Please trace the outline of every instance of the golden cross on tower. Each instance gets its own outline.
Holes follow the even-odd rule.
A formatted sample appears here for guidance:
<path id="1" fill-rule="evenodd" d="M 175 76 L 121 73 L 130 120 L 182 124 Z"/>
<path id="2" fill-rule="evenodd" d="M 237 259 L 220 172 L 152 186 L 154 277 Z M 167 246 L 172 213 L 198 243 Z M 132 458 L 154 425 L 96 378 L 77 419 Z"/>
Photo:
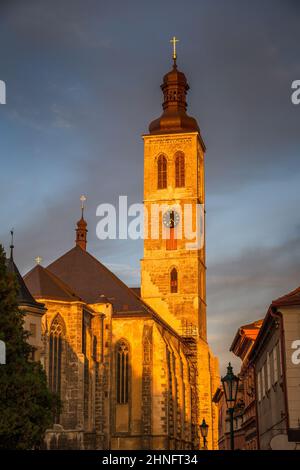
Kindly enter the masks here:
<path id="1" fill-rule="evenodd" d="M 175 61 L 177 57 L 176 50 L 176 43 L 180 41 L 174 36 L 173 37 L 170 41 L 173 45 L 173 60 Z"/>
<path id="2" fill-rule="evenodd" d="M 35 259 L 35 260 L 38 265 L 41 264 L 42 260 L 43 259 L 39 256 L 38 255 Z"/>
<path id="3" fill-rule="evenodd" d="M 84 206 L 84 203 L 86 200 L 87 199 L 85 195 L 81 195 L 80 199 L 81 203 L 81 207 L 83 210 Z"/>
<path id="4" fill-rule="evenodd" d="M 80 199 L 81 203 L 81 206 L 82 216 L 83 218 L 84 208 L 84 204 L 87 199 L 85 195 L 81 195 Z"/>

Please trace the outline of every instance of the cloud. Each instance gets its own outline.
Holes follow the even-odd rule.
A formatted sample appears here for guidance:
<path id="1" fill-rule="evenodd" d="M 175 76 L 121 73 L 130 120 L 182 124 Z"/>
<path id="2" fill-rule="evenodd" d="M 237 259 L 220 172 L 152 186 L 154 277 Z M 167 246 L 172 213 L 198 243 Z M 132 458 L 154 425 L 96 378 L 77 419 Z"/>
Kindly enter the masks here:
<path id="1" fill-rule="evenodd" d="M 51 110 L 54 116 L 52 124 L 55 127 L 62 128 L 66 128 L 68 129 L 72 127 L 71 116 L 69 111 L 56 103 L 53 103 L 52 107 L 51 105 Z"/>
<path id="2" fill-rule="evenodd" d="M 300 233 L 296 236 L 294 235 L 283 243 L 274 247 L 263 247 L 258 246 L 246 249 L 236 257 L 227 257 L 209 266 L 207 279 L 208 317 L 208 328 L 213 349 L 218 352 L 223 369 L 226 361 L 230 356 L 229 349 L 238 328 L 242 325 L 264 317 L 271 302 L 275 299 L 291 291 L 300 286 Z"/>
<path id="3" fill-rule="evenodd" d="M 171 66 L 170 36 L 179 35 L 178 67 L 186 73 L 191 88 L 188 94 L 189 113 L 197 118 L 207 147 L 206 161 L 208 298 L 209 331 L 215 350 L 227 360 L 227 350 L 237 327 L 241 324 L 261 316 L 272 299 L 295 287 L 299 280 L 298 214 L 300 177 L 299 140 L 300 107 L 292 106 L 290 98 L 292 80 L 300 78 L 300 66 L 297 45 L 300 41 L 299 2 L 272 0 L 245 2 L 230 0 L 223 2 L 216 0 L 190 1 L 188 9 L 180 0 L 113 2 L 67 0 L 1 1 L 0 34 L 1 78 L 7 84 L 7 105 L 0 107 L 2 172 L 0 176 L 1 218 L 0 238 L 8 246 L 10 227 L 16 228 L 16 260 L 22 272 L 28 271 L 37 255 L 43 256 L 46 264 L 74 245 L 74 224 L 79 216 L 79 195 L 88 194 L 86 215 L 89 223 L 89 250 L 113 269 L 127 282 L 138 280 L 139 260 L 142 255 L 142 243 L 96 240 L 96 206 L 103 202 L 116 203 L 119 194 L 127 194 L 134 203 L 143 200 L 143 146 L 141 137 L 151 120 L 160 115 L 162 97 L 160 87 L 163 76 Z"/>

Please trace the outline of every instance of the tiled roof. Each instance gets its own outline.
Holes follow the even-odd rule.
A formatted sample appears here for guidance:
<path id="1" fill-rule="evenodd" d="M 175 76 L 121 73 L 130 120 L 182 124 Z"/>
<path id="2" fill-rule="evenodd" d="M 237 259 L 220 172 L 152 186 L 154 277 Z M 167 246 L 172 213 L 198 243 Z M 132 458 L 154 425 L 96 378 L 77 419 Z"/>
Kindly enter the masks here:
<path id="1" fill-rule="evenodd" d="M 47 269 L 42 267 L 41 265 L 36 265 L 30 272 L 25 275 L 24 280 L 27 287 L 35 298 L 49 299 L 65 301 L 81 301 L 80 297 L 68 286 Z"/>
<path id="2" fill-rule="evenodd" d="M 91 303 L 103 302 L 103 295 L 113 306 L 115 312 L 130 312 L 149 313 L 149 309 L 141 300 L 132 289 L 128 287 L 106 267 L 89 253 L 78 246 L 76 246 L 48 266 L 48 270 L 55 275 L 69 286 L 87 303 Z"/>
<path id="3" fill-rule="evenodd" d="M 256 321 L 242 326 L 239 328 L 240 332 L 249 338 L 255 340 L 260 329 L 263 321 L 263 319 Z"/>
<path id="4" fill-rule="evenodd" d="M 45 268 L 38 265 L 24 277 L 27 286 L 33 295 L 38 298 L 64 300 L 78 299 L 88 304 L 108 302 L 113 305 L 113 312 L 115 316 L 144 316 L 152 318 L 167 329 L 179 339 L 181 339 L 177 332 L 169 325 L 136 294 L 136 288 L 131 289 L 127 286 L 105 266 L 90 254 L 78 246 L 76 246 Z"/>
<path id="5" fill-rule="evenodd" d="M 141 288 L 139 287 L 131 287 L 130 289 L 139 297 L 141 297 Z"/>
<path id="6" fill-rule="evenodd" d="M 287 294 L 277 299 L 272 301 L 272 305 L 277 307 L 284 306 L 296 305 L 300 305 L 300 287 L 298 287 L 298 288 Z"/>
<path id="7" fill-rule="evenodd" d="M 17 298 L 18 305 L 23 306 L 27 306 L 39 308 L 43 308 L 43 304 L 37 302 L 34 298 L 32 294 L 26 285 L 14 261 L 11 258 L 6 260 L 7 270 L 15 275 L 18 287 Z"/>
<path id="8" fill-rule="evenodd" d="M 263 319 L 241 326 L 238 330 L 231 345 L 230 350 L 236 355 L 242 359 L 247 355 L 253 345 L 253 343 L 257 337 L 263 322 Z"/>

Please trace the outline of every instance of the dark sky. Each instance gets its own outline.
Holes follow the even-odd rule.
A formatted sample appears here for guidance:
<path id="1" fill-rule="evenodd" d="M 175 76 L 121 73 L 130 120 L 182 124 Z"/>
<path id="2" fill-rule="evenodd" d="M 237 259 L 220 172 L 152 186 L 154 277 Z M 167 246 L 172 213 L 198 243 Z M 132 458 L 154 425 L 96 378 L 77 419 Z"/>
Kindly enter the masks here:
<path id="1" fill-rule="evenodd" d="M 299 213 L 300 191 L 300 107 L 291 103 L 291 82 L 300 78 L 300 2 L 296 0 L 167 0 L 163 1 L 39 0 L 0 1 L 0 77 L 7 85 L 7 104 L 0 106 L 1 175 L 0 180 L 1 213 L 0 241 L 8 248 L 10 227 L 15 229 L 15 258 L 23 274 L 31 268 L 37 255 L 43 256 L 44 266 L 74 245 L 74 224 L 79 217 L 79 197 L 83 192 L 88 198 L 86 214 L 89 225 L 89 250 L 130 285 L 139 285 L 139 261 L 142 256 L 142 241 L 99 241 L 96 237 L 96 207 L 103 202 L 116 203 L 119 195 L 127 195 L 131 202 L 141 202 L 143 186 L 143 147 L 141 135 L 147 132 L 149 121 L 161 114 L 161 80 L 171 65 L 170 38 L 175 34 L 180 40 L 178 47 L 178 66 L 187 76 L 191 89 L 188 96 L 189 113 L 197 118 L 207 147 L 206 164 L 207 221 L 208 309 L 209 341 L 223 363 L 233 356 L 227 351 L 239 325 L 264 316 L 270 301 L 300 285 L 300 221 Z"/>

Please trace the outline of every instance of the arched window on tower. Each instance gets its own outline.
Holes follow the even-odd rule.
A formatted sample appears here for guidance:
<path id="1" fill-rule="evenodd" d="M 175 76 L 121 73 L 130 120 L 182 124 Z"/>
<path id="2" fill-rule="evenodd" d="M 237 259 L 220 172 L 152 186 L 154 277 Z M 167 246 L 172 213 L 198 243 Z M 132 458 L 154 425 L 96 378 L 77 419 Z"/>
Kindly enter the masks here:
<path id="1" fill-rule="evenodd" d="M 157 188 L 159 189 L 163 189 L 167 188 L 167 160 L 165 156 L 164 155 L 160 155 L 157 162 Z"/>
<path id="2" fill-rule="evenodd" d="M 117 343 L 116 348 L 116 372 L 117 404 L 127 404 L 129 399 L 129 361 L 130 357 L 129 352 L 129 344 L 124 340 L 122 340 Z"/>
<path id="3" fill-rule="evenodd" d="M 49 344 L 49 386 L 50 390 L 56 393 L 60 396 L 61 388 L 61 369 L 62 359 L 63 339 L 65 335 L 65 324 L 61 316 L 58 314 L 54 319 L 51 325 L 50 331 Z"/>
<path id="4" fill-rule="evenodd" d="M 174 268 L 171 270 L 170 277 L 170 289 L 171 293 L 177 293 L 178 291 L 178 273 L 176 268 Z"/>
<path id="5" fill-rule="evenodd" d="M 181 152 L 177 152 L 175 156 L 175 186 L 178 187 L 184 187 L 185 185 L 185 158 L 183 153 Z"/>

